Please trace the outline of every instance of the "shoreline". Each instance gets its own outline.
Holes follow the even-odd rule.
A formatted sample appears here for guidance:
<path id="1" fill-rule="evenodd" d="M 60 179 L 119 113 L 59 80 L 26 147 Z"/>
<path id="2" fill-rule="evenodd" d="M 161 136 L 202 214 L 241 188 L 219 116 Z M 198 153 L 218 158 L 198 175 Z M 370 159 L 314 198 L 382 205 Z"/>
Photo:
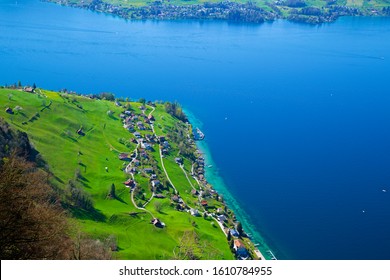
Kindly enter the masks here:
<path id="1" fill-rule="evenodd" d="M 60 0 L 41 0 L 39 1 L 58 4 L 64 6 L 80 8 L 96 12 L 104 13 L 119 17 L 128 20 L 220 20 L 238 23 L 252 23 L 256 24 L 268 22 L 272 22 L 279 19 L 284 19 L 293 22 L 315 25 L 334 22 L 339 18 L 345 16 L 390 16 L 390 7 L 373 5 L 368 7 L 356 6 L 338 5 L 336 1 L 331 1 L 325 6 L 311 5 L 302 0 L 291 3 L 284 1 L 275 1 L 271 3 L 266 2 L 261 5 L 257 5 L 250 2 L 244 3 L 229 1 L 183 5 L 175 5 L 170 3 L 170 0 L 162 0 L 156 1 L 151 4 L 146 4 L 138 6 L 116 4 L 109 0 L 80 1 Z"/>
<path id="2" fill-rule="evenodd" d="M 208 168 L 205 168 L 205 177 L 207 181 L 212 187 L 216 191 L 223 196 L 224 200 L 229 208 L 233 211 L 238 221 L 242 224 L 244 231 L 248 236 L 252 244 L 260 253 L 263 260 L 277 259 L 276 257 L 260 233 L 252 222 L 250 217 L 240 205 L 235 198 L 229 191 L 228 187 L 223 180 L 223 177 L 216 170 L 216 165 L 212 158 L 210 149 L 205 141 L 201 140 L 202 141 L 196 141 L 196 145 L 203 155 L 205 159 L 206 166 L 212 165 L 212 169 Z M 203 123 L 194 116 L 188 109 L 183 109 L 190 123 L 194 127 L 198 127 L 202 130 Z"/>

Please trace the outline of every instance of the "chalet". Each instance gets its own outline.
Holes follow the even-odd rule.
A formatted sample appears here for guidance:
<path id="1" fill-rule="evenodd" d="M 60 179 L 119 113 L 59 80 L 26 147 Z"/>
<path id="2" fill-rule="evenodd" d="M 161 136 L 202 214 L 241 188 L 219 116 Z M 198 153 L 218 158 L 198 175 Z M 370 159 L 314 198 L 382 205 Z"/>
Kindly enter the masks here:
<path id="1" fill-rule="evenodd" d="M 146 134 L 145 137 L 147 141 L 151 142 L 155 142 L 154 136 L 150 134 Z"/>
<path id="2" fill-rule="evenodd" d="M 160 219 L 155 218 L 154 217 L 151 221 L 152 224 L 157 227 L 162 228 L 166 225 L 159 220 Z"/>
<path id="3" fill-rule="evenodd" d="M 236 255 L 237 259 L 242 260 L 246 260 L 250 258 L 250 257 L 249 253 L 245 247 L 241 247 L 236 250 Z"/>
<path id="4" fill-rule="evenodd" d="M 142 142 L 141 144 L 141 148 L 149 150 L 152 150 L 152 146 L 148 143 L 146 142 Z"/>
<path id="5" fill-rule="evenodd" d="M 27 86 L 23 88 L 23 91 L 27 92 L 32 93 L 34 92 L 34 88 L 29 86 Z"/>
<path id="6" fill-rule="evenodd" d="M 181 158 L 175 158 L 175 162 L 180 165 L 181 164 L 183 164 L 183 159 Z"/>
<path id="7" fill-rule="evenodd" d="M 163 136 L 159 136 L 158 138 L 160 143 L 162 144 L 162 143 L 166 141 L 165 137 Z"/>
<path id="8" fill-rule="evenodd" d="M 227 219 L 225 215 L 218 215 L 217 218 L 219 221 L 223 223 L 223 222 L 227 221 Z"/>
<path id="9" fill-rule="evenodd" d="M 137 126 L 140 130 L 146 130 L 146 129 L 143 123 L 139 123 L 138 121 Z"/>
<path id="10" fill-rule="evenodd" d="M 140 161 L 136 159 L 136 160 L 133 161 L 133 162 L 135 166 L 139 166 L 140 165 Z"/>
<path id="11" fill-rule="evenodd" d="M 14 113 L 12 109 L 8 107 L 7 107 L 5 111 L 5 112 L 9 114 L 13 114 Z"/>
<path id="12" fill-rule="evenodd" d="M 139 106 L 140 111 L 141 110 L 145 110 L 145 108 L 142 104 L 141 106 Z"/>
<path id="13" fill-rule="evenodd" d="M 160 185 L 160 181 L 158 180 L 153 180 L 152 183 L 153 188 L 154 187 L 158 187 Z"/>
<path id="14" fill-rule="evenodd" d="M 122 119 L 125 119 L 126 117 L 126 115 L 122 113 L 123 114 L 121 114 L 118 116 Z"/>
<path id="15" fill-rule="evenodd" d="M 151 168 L 145 168 L 144 171 L 145 172 L 150 174 L 153 173 L 153 169 Z"/>
<path id="16" fill-rule="evenodd" d="M 82 136 L 86 135 L 85 134 L 82 129 L 83 128 L 81 128 L 77 130 L 77 134 Z"/>
<path id="17" fill-rule="evenodd" d="M 155 119 L 153 115 L 149 115 L 148 118 L 149 121 L 155 121 Z"/>
<path id="18" fill-rule="evenodd" d="M 134 180 L 130 179 L 125 182 L 124 183 L 125 186 L 128 187 L 132 188 L 135 187 L 136 184 Z"/>
<path id="19" fill-rule="evenodd" d="M 127 130 L 132 133 L 133 132 L 135 132 L 135 129 L 133 124 L 124 124 L 124 126 L 123 127 Z"/>
<path id="20" fill-rule="evenodd" d="M 201 205 L 205 207 L 208 206 L 208 202 L 206 200 L 202 200 L 201 203 Z"/>
<path id="21" fill-rule="evenodd" d="M 137 138 L 141 138 L 141 134 L 138 132 L 134 132 L 133 135 Z"/>
<path id="22" fill-rule="evenodd" d="M 245 248 L 244 244 L 243 243 L 240 239 L 236 239 L 234 240 L 234 244 L 233 248 L 237 251 L 238 248 Z"/>
<path id="23" fill-rule="evenodd" d="M 177 203 L 177 201 L 178 203 L 180 199 L 178 195 L 173 195 L 171 198 L 172 201 Z"/>
<path id="24" fill-rule="evenodd" d="M 115 101 L 115 105 L 119 107 L 123 105 L 118 101 Z"/>
<path id="25" fill-rule="evenodd" d="M 246 260 L 250 258 L 250 255 L 248 251 L 245 247 L 242 241 L 238 239 L 235 239 L 233 248 L 235 249 L 236 253 L 236 255 L 237 259 L 242 260 Z"/>
<path id="26" fill-rule="evenodd" d="M 191 208 L 190 210 L 190 214 L 193 216 L 199 216 L 199 211 L 196 209 Z"/>
<path id="27" fill-rule="evenodd" d="M 131 115 L 131 111 L 126 111 L 123 113 L 129 116 Z"/>
<path id="28" fill-rule="evenodd" d="M 152 174 L 150 177 L 151 180 L 153 180 L 157 179 L 157 175 L 156 174 Z"/>
<path id="29" fill-rule="evenodd" d="M 230 229 L 230 234 L 234 237 L 238 238 L 239 236 L 239 235 L 238 231 L 234 229 Z"/>
<path id="30" fill-rule="evenodd" d="M 163 155 L 167 155 L 168 154 L 168 150 L 166 149 L 162 149 L 162 153 Z"/>
<path id="31" fill-rule="evenodd" d="M 169 144 L 168 141 L 164 141 L 163 143 L 163 147 L 167 149 L 169 148 Z"/>
<path id="32" fill-rule="evenodd" d="M 165 196 L 161 194 L 154 194 L 154 197 L 157 198 L 161 199 L 165 198 Z"/>
<path id="33" fill-rule="evenodd" d="M 198 195 L 198 191 L 196 189 L 192 189 L 191 194 L 194 195 Z"/>
<path id="34" fill-rule="evenodd" d="M 130 159 L 130 158 L 129 154 L 125 153 L 121 153 L 120 155 L 119 153 L 119 158 L 120 160 L 129 161 Z"/>

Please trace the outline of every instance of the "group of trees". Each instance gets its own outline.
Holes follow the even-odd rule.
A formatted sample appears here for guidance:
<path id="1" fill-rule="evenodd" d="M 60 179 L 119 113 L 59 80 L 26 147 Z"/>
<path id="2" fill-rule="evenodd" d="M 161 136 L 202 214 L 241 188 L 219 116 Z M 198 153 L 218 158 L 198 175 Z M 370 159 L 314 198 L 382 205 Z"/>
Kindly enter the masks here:
<path id="1" fill-rule="evenodd" d="M 77 227 L 69 222 L 69 214 L 63 207 L 63 198 L 49 183 L 50 174 L 42 168 L 38 168 L 35 162 L 39 157 L 36 156 L 37 152 L 31 148 L 27 135 L 24 133 L 12 130 L 4 121 L 0 119 L 0 256 L 2 260 L 9 259 L 110 259 L 112 252 L 116 247 L 116 239 L 112 235 L 99 241 L 79 232 Z M 72 182 L 70 188 L 69 195 L 83 207 L 87 208 L 92 207 L 92 202 L 81 198 L 86 195 Z M 77 171 L 75 177 L 79 176 Z"/>
<path id="2" fill-rule="evenodd" d="M 181 107 L 179 103 L 177 102 L 169 103 L 171 102 L 166 102 L 165 104 L 165 108 L 166 112 L 180 120 L 181 120 L 184 122 L 188 121 L 187 120 L 187 118 Z"/>

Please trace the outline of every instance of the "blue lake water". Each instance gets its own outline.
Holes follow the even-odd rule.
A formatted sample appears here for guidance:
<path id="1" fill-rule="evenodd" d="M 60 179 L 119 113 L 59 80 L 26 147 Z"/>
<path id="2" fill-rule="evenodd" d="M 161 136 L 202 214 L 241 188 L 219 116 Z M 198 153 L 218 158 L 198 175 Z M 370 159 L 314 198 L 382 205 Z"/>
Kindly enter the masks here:
<path id="1" fill-rule="evenodd" d="M 171 21 L 141 21 L 131 22 L 101 14 L 44 3 L 34 0 L 18 1 L 0 0 L 0 84 L 10 84 L 20 80 L 25 84 L 34 82 L 40 87 L 57 90 L 63 88 L 85 93 L 107 91 L 114 92 L 117 96 L 142 97 L 152 100 L 177 100 L 194 115 L 205 133 L 207 145 L 203 147 L 214 167 L 207 171 L 217 188 L 234 196 L 233 206 L 241 208 L 250 229 L 261 234 L 279 259 L 390 259 L 390 26 L 390 18 L 341 18 L 336 23 L 312 26 L 279 21 L 260 25 L 230 24 L 225 22 Z"/>

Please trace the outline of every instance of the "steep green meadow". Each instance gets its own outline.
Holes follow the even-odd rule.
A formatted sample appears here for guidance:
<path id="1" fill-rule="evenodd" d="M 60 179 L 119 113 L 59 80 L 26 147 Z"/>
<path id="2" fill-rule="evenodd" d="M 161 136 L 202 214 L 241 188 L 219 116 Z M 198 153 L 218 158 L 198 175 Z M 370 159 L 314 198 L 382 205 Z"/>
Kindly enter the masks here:
<path id="1" fill-rule="evenodd" d="M 185 242 L 190 243 L 197 257 L 203 259 L 234 259 L 224 234 L 211 218 L 195 217 L 184 211 L 177 211 L 171 203 L 169 195 L 163 199 L 158 199 L 162 204 L 162 208 L 158 213 L 154 206 L 156 197 L 145 207 L 151 214 L 135 207 L 131 201 L 129 189 L 122 183 L 131 177 L 122 170 L 128 162 L 119 160 L 118 155 L 123 152 L 132 153 L 137 145 L 131 142 L 121 143 L 120 139 L 128 140 L 134 136 L 123 127 L 120 115 L 124 109 L 115 105 L 112 101 L 91 99 L 86 97 L 36 89 L 36 95 L 19 90 L 2 88 L 0 92 L 1 116 L 14 128 L 26 132 L 35 148 L 41 155 L 53 175 L 51 181 L 60 194 L 67 188 L 69 180 L 76 180 L 78 185 L 88 194 L 93 202 L 94 210 L 90 211 L 75 207 L 68 209 L 74 221 L 81 231 L 94 238 L 104 239 L 112 235 L 116 237 L 119 249 L 113 256 L 119 259 L 168 259 L 177 258 L 177 248 Z M 191 206 L 196 207 L 196 197 L 191 195 L 191 187 L 181 168 L 174 161 L 177 145 L 171 142 L 172 149 L 170 155 L 162 160 L 173 183 L 178 189 L 184 201 Z M 155 118 L 155 131 L 157 135 L 165 135 L 180 121 L 166 113 L 163 105 L 158 104 L 153 114 Z M 144 191 L 146 201 L 153 195 L 148 186 L 149 180 L 142 174 L 135 174 Z M 157 143 L 152 154 L 158 168 L 163 175 Z M 153 214 L 167 225 L 163 228 L 157 228 L 150 223 Z M 112 184 L 116 185 L 116 199 L 109 199 L 107 195 Z M 140 113 L 140 103 L 131 102 L 131 107 L 134 112 Z M 191 162 L 185 159 L 184 165 L 187 172 L 191 171 Z M 188 173 L 191 183 L 197 188 L 196 182 Z M 13 108 L 14 114 L 6 113 L 6 108 Z M 86 134 L 82 136 L 77 133 L 80 128 Z M 173 189 L 169 188 L 165 194 L 173 194 Z M 149 114 L 152 109 L 148 107 L 144 114 Z M 107 114 L 110 110 L 114 114 Z M 192 240 L 189 236 L 195 236 Z"/>

